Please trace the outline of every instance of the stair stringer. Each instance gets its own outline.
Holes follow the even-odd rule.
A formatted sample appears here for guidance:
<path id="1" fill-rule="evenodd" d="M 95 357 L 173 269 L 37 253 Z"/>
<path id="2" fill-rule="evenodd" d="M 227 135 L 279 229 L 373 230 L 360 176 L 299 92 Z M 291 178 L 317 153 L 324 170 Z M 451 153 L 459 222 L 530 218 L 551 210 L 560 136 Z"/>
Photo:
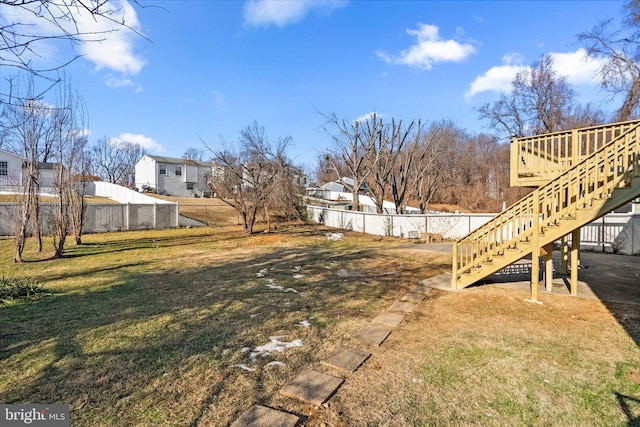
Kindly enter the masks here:
<path id="1" fill-rule="evenodd" d="M 539 248 L 556 241 L 576 230 L 600 218 L 610 212 L 640 196 L 640 177 L 631 177 L 628 181 L 628 186 L 615 189 L 610 197 L 592 200 L 591 206 L 577 207 L 572 217 L 558 219 L 560 224 L 540 224 L 543 232 L 539 233 Z M 532 243 L 530 239 L 522 239 L 515 248 L 506 248 L 502 254 L 495 254 L 490 259 L 481 261 L 478 265 L 465 272 L 461 273 L 457 281 L 457 288 L 463 288 L 491 275 L 527 256 L 532 254 Z"/>

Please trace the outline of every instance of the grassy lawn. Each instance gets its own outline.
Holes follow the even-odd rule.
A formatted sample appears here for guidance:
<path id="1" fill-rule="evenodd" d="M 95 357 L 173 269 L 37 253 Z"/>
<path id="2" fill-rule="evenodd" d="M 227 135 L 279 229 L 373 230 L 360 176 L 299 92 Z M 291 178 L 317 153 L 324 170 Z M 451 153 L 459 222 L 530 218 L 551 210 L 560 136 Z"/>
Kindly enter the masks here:
<path id="1" fill-rule="evenodd" d="M 277 392 L 299 373 L 309 368 L 329 372 L 318 363 L 339 344 L 367 348 L 351 336 L 420 280 L 448 270 L 449 256 L 415 249 L 405 240 L 346 233 L 342 240 L 330 241 L 320 226 L 288 226 L 247 239 L 236 226 L 86 235 L 82 247 L 71 246 L 65 259 L 52 260 L 28 247 L 23 265 L 13 265 L 13 241 L 0 240 L 0 267 L 5 277 L 33 277 L 54 294 L 39 300 L 0 304 L 0 403 L 70 403 L 73 426 L 152 426 L 227 425 L 256 403 L 303 415 L 305 425 L 543 425 L 635 425 L 640 414 L 640 331 L 622 328 L 616 318 L 638 318 L 638 308 L 621 305 L 615 314 L 597 301 L 546 295 L 542 306 L 525 303 L 525 293 L 487 287 L 452 293 L 434 290 L 380 348 L 368 348 L 374 354 L 362 368 L 350 375 L 326 407 L 314 408 L 280 396 Z M 272 339 L 303 345 L 251 359 L 249 354 Z"/>

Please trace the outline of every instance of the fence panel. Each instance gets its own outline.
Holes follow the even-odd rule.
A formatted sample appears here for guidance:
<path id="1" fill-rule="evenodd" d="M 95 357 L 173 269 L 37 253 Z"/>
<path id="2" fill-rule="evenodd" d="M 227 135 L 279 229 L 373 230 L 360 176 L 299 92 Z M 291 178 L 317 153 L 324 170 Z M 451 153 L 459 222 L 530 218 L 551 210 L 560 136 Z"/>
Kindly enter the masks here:
<path id="1" fill-rule="evenodd" d="M 438 234 L 447 239 L 460 239 L 493 218 L 496 214 L 444 214 L 410 215 L 375 214 L 319 207 L 307 206 L 308 216 L 311 221 L 339 229 L 362 232 L 374 235 L 416 238 L 426 233 Z M 619 214 L 611 213 L 581 228 L 581 248 L 585 250 L 598 251 L 631 255 L 640 254 L 640 214 Z M 504 227 L 500 232 L 506 238 L 514 232 L 510 227 Z"/>
<path id="2" fill-rule="evenodd" d="M 178 227 L 178 204 L 88 204 L 86 208 L 83 232 L 87 233 L 150 229 Z M 19 216 L 20 205 L 13 203 L 0 203 L 0 236 L 13 236 Z M 58 205 L 50 203 L 40 203 L 40 221 L 43 233 L 47 234 L 49 230 L 49 222 Z"/>
<path id="3" fill-rule="evenodd" d="M 86 210 L 83 231 L 86 232 L 108 232 L 123 231 L 127 229 L 126 205 L 88 205 Z"/>

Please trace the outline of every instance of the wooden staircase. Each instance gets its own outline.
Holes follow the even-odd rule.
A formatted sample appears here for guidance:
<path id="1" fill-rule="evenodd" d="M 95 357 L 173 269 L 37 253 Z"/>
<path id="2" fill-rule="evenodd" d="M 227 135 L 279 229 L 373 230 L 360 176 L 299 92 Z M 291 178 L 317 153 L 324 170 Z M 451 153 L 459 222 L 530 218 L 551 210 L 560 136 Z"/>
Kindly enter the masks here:
<path id="1" fill-rule="evenodd" d="M 452 287 L 460 289 L 470 285 L 490 275 L 531 254 L 539 255 L 542 248 L 570 234 L 577 237 L 576 230 L 640 196 L 640 120 L 514 140 L 511 144 L 512 185 L 541 185 L 532 192 L 498 215 L 463 238 L 453 244 Z M 537 263 L 533 263 L 532 277 L 537 277 Z"/>

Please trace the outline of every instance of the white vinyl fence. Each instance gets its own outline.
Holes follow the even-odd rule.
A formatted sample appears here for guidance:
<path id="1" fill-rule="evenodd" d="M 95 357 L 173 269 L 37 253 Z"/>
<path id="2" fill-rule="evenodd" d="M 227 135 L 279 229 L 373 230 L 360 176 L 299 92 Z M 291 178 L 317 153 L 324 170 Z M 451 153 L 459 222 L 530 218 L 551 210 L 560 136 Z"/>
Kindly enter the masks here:
<path id="1" fill-rule="evenodd" d="M 89 204 L 86 208 L 85 222 L 83 228 L 83 233 L 125 231 L 133 230 L 171 228 L 178 226 L 178 204 L 174 203 L 162 204 Z M 20 206 L 14 203 L 0 203 L 0 236 L 13 236 L 17 220 L 20 216 L 19 212 Z M 55 209 L 57 209 L 57 204 L 47 203 L 40 203 L 40 222 L 43 228 L 43 233 L 47 234 L 49 230 L 49 221 Z"/>
<path id="2" fill-rule="evenodd" d="M 451 214 L 447 213 L 439 214 L 415 215 L 380 214 L 334 209 L 321 207 L 307 206 L 308 217 L 311 221 L 332 227 L 375 235 L 411 238 L 418 238 L 422 235 L 428 233 L 441 235 L 444 239 L 460 239 L 495 216 L 495 214 Z M 640 214 L 620 213 L 611 213 L 583 227 L 581 231 L 581 250 L 588 250 L 631 255 L 640 254 Z"/>

